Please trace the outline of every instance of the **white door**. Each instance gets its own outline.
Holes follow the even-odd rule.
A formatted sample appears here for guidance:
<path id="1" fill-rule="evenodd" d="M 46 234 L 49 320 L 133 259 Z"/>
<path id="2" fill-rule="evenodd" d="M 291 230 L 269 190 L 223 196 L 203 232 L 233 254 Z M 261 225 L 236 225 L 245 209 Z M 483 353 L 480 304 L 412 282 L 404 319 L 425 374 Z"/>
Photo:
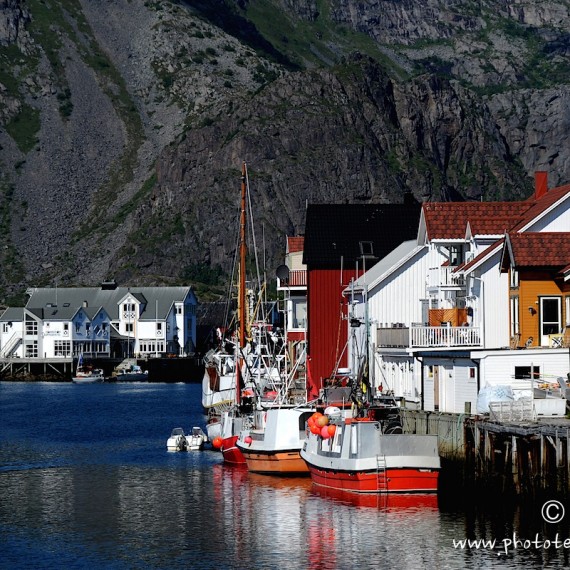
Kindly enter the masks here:
<path id="1" fill-rule="evenodd" d="M 559 334 L 561 331 L 561 297 L 540 297 L 540 346 L 549 346 L 549 334 Z"/>

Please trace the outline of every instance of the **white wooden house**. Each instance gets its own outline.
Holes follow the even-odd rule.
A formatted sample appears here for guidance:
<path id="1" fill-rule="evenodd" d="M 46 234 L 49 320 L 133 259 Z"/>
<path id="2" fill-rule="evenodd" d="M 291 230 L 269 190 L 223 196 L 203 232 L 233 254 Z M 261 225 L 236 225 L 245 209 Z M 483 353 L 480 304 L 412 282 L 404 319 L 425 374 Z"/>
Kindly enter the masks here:
<path id="1" fill-rule="evenodd" d="M 548 191 L 541 172 L 534 197 L 528 201 L 503 203 L 428 203 L 423 205 L 417 241 L 404 243 L 346 289 L 344 293 L 352 304 L 352 312 L 357 321 L 350 319 L 353 342 L 348 344 L 353 368 L 357 370 L 357 361 L 367 335 L 371 368 L 370 374 L 374 390 L 389 390 L 424 409 L 458 413 L 475 412 L 478 392 L 485 383 L 491 354 L 510 360 L 511 377 L 515 375 L 514 368 L 528 366 L 530 351 L 511 350 L 512 326 L 509 298 L 509 274 L 499 271 L 504 231 L 570 231 L 570 185 Z M 369 324 L 357 332 L 356 321 Z"/>
<path id="2" fill-rule="evenodd" d="M 0 317 L 0 358 L 69 358 L 82 354 L 91 358 L 112 357 L 152 357 L 169 355 L 184 356 L 194 353 L 196 338 L 196 297 L 190 287 L 158 287 L 120 288 L 111 283 L 98 288 L 38 288 L 28 290 L 29 300 L 24 308 L 8 308 Z"/>

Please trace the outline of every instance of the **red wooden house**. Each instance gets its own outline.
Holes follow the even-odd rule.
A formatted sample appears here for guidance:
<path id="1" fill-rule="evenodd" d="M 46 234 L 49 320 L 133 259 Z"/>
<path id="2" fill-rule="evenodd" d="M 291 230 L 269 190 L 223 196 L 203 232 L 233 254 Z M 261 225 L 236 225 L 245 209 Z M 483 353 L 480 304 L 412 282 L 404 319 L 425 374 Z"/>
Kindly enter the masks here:
<path id="1" fill-rule="evenodd" d="M 352 279 L 362 274 L 404 241 L 416 238 L 420 213 L 420 205 L 411 195 L 407 195 L 403 204 L 329 204 L 309 205 L 306 214 L 305 237 L 303 262 L 307 267 L 307 285 L 308 327 L 307 333 L 309 373 L 307 390 L 309 398 L 316 398 L 325 379 L 330 377 L 336 369 L 347 366 L 347 327 L 348 309 L 342 293 Z"/>

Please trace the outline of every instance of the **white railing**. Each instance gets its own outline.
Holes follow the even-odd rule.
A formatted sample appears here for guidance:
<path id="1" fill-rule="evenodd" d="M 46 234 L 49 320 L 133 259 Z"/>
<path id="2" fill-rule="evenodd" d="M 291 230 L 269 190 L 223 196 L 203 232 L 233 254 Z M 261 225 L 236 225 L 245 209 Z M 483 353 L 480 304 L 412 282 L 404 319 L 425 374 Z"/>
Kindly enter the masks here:
<path id="1" fill-rule="evenodd" d="M 451 266 L 439 266 L 441 267 L 430 268 L 428 271 L 428 287 L 441 287 L 445 286 L 450 287 L 461 287 L 465 285 L 465 281 L 463 276 L 454 273 L 455 267 Z"/>
<path id="2" fill-rule="evenodd" d="M 424 326 L 422 325 L 415 325 L 411 327 L 386 327 L 377 329 L 377 347 L 447 347 L 480 346 L 481 342 L 480 331 L 479 327 Z"/>
<path id="3" fill-rule="evenodd" d="M 14 332 L 10 339 L 6 343 L 4 347 L 0 352 L 0 356 L 4 358 L 9 356 L 19 345 L 22 340 L 21 333 L 19 332 Z"/>
<path id="4" fill-rule="evenodd" d="M 480 331 L 479 327 L 469 327 L 435 326 L 437 327 L 425 326 L 415 326 L 410 329 L 410 347 L 445 347 L 478 346 L 481 344 Z"/>

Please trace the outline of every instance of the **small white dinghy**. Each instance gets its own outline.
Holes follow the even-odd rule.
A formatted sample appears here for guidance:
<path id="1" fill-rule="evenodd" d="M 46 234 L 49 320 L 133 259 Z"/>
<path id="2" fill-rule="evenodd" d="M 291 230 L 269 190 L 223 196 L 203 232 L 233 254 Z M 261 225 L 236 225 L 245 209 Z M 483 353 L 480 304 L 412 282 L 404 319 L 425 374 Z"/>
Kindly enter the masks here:
<path id="1" fill-rule="evenodd" d="M 184 434 L 183 428 L 179 427 L 173 429 L 171 434 L 167 441 L 167 450 L 175 452 L 178 451 L 198 451 L 203 449 L 204 445 L 208 440 L 207 436 L 200 427 L 193 427 L 190 434 Z"/>

